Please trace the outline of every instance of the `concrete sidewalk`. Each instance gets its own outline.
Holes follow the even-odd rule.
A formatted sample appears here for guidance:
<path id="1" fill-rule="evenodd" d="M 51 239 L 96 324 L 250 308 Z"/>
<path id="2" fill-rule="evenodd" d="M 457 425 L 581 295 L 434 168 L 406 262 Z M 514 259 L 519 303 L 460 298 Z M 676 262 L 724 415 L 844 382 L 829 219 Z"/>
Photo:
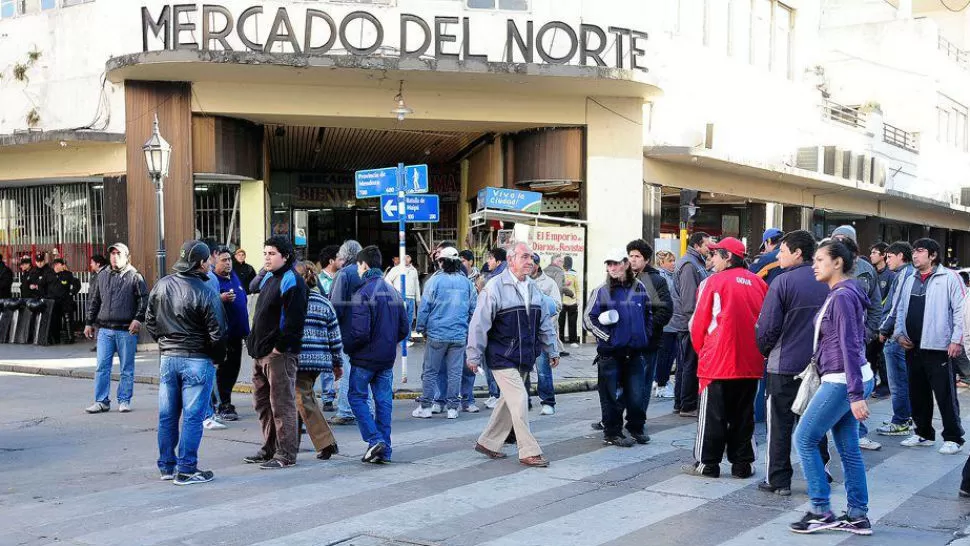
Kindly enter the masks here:
<path id="1" fill-rule="evenodd" d="M 93 379 L 97 366 L 95 353 L 91 351 L 95 343 L 85 339 L 72 345 L 42 346 L 10 344 L 0 345 L 0 371 L 89 379 Z M 588 391 L 596 389 L 596 369 L 592 364 L 595 353 L 595 344 L 584 344 L 577 348 L 565 347 L 570 356 L 565 356 L 553 373 L 557 393 Z M 396 398 L 413 398 L 421 391 L 421 375 L 425 344 L 419 340 L 408 350 L 407 383 L 402 381 L 400 354 L 395 365 L 395 379 L 394 388 Z M 154 344 L 139 346 L 135 366 L 135 383 L 158 384 L 159 354 Z M 251 392 L 252 359 L 244 352 L 239 379 L 234 392 Z M 479 375 L 476 379 L 476 390 L 485 393 L 485 378 Z M 118 360 L 114 358 L 113 379 L 118 380 Z M 537 382 L 533 371 L 533 389 Z"/>

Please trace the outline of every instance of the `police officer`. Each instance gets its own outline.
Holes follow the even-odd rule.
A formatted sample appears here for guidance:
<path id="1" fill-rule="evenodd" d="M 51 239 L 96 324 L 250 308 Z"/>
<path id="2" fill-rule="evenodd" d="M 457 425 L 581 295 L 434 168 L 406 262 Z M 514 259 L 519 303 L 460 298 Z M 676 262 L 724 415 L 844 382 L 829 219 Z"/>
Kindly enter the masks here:
<path id="1" fill-rule="evenodd" d="M 53 317 L 49 337 L 54 344 L 61 343 L 61 327 L 66 328 L 66 343 L 74 343 L 74 324 L 73 317 L 75 308 L 74 299 L 81 287 L 81 283 L 69 269 L 65 260 L 60 258 L 52 261 L 56 280 L 47 287 L 46 298 L 54 300 Z"/>

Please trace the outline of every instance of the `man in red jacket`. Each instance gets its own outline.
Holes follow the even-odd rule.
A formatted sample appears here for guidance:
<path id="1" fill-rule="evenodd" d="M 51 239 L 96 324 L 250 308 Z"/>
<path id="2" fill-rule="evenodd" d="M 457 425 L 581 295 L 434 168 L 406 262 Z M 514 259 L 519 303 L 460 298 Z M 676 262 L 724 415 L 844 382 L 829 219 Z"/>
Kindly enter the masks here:
<path id="1" fill-rule="evenodd" d="M 702 282 L 698 290 L 696 309 L 689 325 L 692 344 L 697 349 L 700 398 L 698 429 L 694 451 L 695 463 L 683 467 L 684 473 L 715 478 L 720 476 L 720 464 L 726 447 L 734 478 L 752 477 L 755 457 L 752 439 L 754 428 L 754 400 L 764 369 L 764 360 L 756 344 L 755 327 L 768 287 L 760 277 L 744 267 L 745 246 L 741 241 L 729 237 L 710 247 L 715 274 Z"/>

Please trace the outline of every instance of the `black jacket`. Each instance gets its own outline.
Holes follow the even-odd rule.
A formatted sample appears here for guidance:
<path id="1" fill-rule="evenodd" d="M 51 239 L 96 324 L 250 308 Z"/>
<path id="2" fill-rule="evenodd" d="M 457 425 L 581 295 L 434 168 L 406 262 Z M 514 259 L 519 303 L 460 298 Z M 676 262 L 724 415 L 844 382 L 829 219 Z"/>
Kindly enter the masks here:
<path id="1" fill-rule="evenodd" d="M 48 293 L 53 284 L 57 282 L 56 275 L 52 268 L 48 264 L 40 268 L 36 267 L 31 267 L 26 274 L 22 276 L 21 287 L 21 297 L 26 298 L 46 298 L 50 297 Z"/>
<path id="2" fill-rule="evenodd" d="M 233 268 L 243 287 L 247 294 L 251 294 L 250 284 L 255 278 L 257 274 L 254 268 L 250 265 L 246 263 L 241 263 L 237 262 L 233 258 Z"/>
<path id="3" fill-rule="evenodd" d="M 81 288 L 81 284 L 71 271 L 66 270 L 59 273 L 55 273 L 55 282 L 48 287 L 46 298 L 62 301 L 71 301 Z"/>
<path id="4" fill-rule="evenodd" d="M 1 261 L 0 262 L 0 299 L 7 299 L 12 298 L 12 292 L 13 274 L 12 270 Z"/>
<path id="5" fill-rule="evenodd" d="M 96 289 L 92 291 L 88 306 L 85 325 L 90 326 L 96 325 L 110 329 L 127 329 L 133 319 L 144 323 L 148 297 L 147 286 L 141 274 L 130 264 L 117 272 L 111 268 L 107 268 L 98 273 L 94 281 Z"/>
<path id="6" fill-rule="evenodd" d="M 253 317 L 253 323 L 250 335 L 247 340 L 247 350 L 252 358 L 262 358 L 270 354 L 274 348 L 281 353 L 290 353 L 298 355 L 301 351 L 303 333 L 308 303 L 308 289 L 304 280 L 292 267 L 288 261 L 284 266 L 270 274 L 265 274 L 258 288 L 259 295 Z"/>
<path id="7" fill-rule="evenodd" d="M 645 286 L 649 295 L 652 315 L 652 330 L 647 350 L 655 352 L 659 349 L 663 333 L 663 329 L 671 320 L 673 313 L 673 299 L 666 281 L 658 270 L 648 264 L 645 269 L 637 277 Z"/>
<path id="8" fill-rule="evenodd" d="M 197 272 L 168 275 L 157 283 L 149 295 L 146 316 L 146 328 L 158 345 L 160 354 L 211 358 L 216 365 L 224 359 L 226 347 L 226 320 L 223 305 L 218 295 L 206 283 L 207 275 Z"/>

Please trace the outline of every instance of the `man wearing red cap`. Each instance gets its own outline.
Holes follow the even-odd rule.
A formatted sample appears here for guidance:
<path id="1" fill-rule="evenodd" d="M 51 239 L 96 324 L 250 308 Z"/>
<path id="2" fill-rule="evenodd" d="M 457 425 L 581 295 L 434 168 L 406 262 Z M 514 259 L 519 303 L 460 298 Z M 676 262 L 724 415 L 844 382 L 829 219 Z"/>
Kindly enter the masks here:
<path id="1" fill-rule="evenodd" d="M 696 308 L 690 323 L 691 340 L 698 353 L 698 378 L 701 393 L 697 434 L 694 453 L 695 462 L 682 468 L 688 474 L 719 478 L 721 461 L 726 447 L 728 459 L 732 464 L 732 475 L 737 478 L 749 478 L 753 473 L 754 451 L 752 441 L 754 429 L 754 400 L 764 369 L 764 360 L 756 344 L 755 327 L 767 290 L 767 284 L 757 275 L 747 270 L 744 263 L 745 247 L 741 241 L 729 237 L 711 246 L 714 275 L 703 281 L 699 288 Z"/>

